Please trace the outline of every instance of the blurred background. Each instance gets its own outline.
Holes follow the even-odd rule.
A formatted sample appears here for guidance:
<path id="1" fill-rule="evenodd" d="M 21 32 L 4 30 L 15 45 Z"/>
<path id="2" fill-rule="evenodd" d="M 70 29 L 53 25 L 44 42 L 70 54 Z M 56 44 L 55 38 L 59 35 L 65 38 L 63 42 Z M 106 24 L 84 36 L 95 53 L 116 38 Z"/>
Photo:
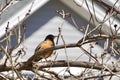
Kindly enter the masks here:
<path id="1" fill-rule="evenodd" d="M 26 28 L 26 34 L 25 41 L 21 43 L 21 44 L 18 48 L 14 50 L 13 54 L 17 54 L 16 53 L 19 49 L 23 47 L 25 49 L 26 53 L 19 61 L 25 61 L 34 54 L 34 51 L 38 44 L 42 41 L 43 41 L 46 35 L 51 34 L 58 35 L 59 33 L 58 29 L 61 28 L 61 33 L 63 36 L 65 43 L 66 44 L 75 43 L 81 39 L 84 35 L 84 28 L 85 30 L 89 23 L 90 29 L 91 30 L 101 23 L 100 22 L 105 18 L 107 8 L 106 8 L 99 3 L 98 2 L 94 2 L 94 7 L 93 9 L 92 0 L 88 0 L 86 6 L 86 1 L 82 0 L 0 0 L 0 6 L 1 10 L 0 15 L 0 39 L 2 39 L 5 35 L 5 30 L 9 21 L 9 29 L 14 29 L 15 25 L 16 25 L 21 21 L 23 20 L 26 15 L 26 13 L 29 13 L 25 20 Z M 70 60 L 74 60 L 89 61 L 89 57 L 85 55 L 83 55 L 83 52 L 78 48 L 69 48 L 68 50 L 67 48 L 65 53 L 65 50 L 65 49 L 63 49 L 55 51 L 56 54 L 53 56 L 49 58 L 53 60 L 56 58 L 58 60 L 65 60 L 66 58 L 66 54 L 67 52 L 68 59 Z M 114 25 L 116 25 L 116 23 L 119 28 L 120 26 L 120 15 L 116 15 L 116 16 L 111 17 L 109 21 L 106 21 L 103 25 L 102 23 L 103 28 L 101 29 L 102 33 L 109 34 L 111 34 L 110 29 L 111 27 L 114 31 Z M 96 55 L 100 56 L 100 55 L 103 51 L 103 44 L 101 44 L 97 45 L 93 44 L 95 46 L 92 50 L 94 55 Z M 65 12 L 66 13 L 70 13 L 72 16 L 72 18 L 67 18 L 63 19 L 62 16 L 57 13 L 57 10 L 60 10 Z M 112 6 L 115 4 L 116 0 L 113 1 L 109 0 L 106 1 L 102 0 L 104 2 Z M 83 46 L 85 49 L 89 51 L 90 50 L 90 46 L 91 45 L 87 44 Z M 116 10 L 120 10 L 119 8 L 120 4 L 120 1 L 118 1 L 115 6 Z M 62 39 L 60 37 L 57 45 L 61 45 L 64 44 Z M 12 42 L 13 47 L 15 44 L 16 46 L 17 41 L 16 43 L 14 36 Z M 91 13 L 94 16 L 92 16 L 94 20 L 95 21 L 90 21 Z M 95 34 L 99 33 L 99 30 L 98 30 L 91 34 Z M 75 25 L 72 20 L 76 21 L 77 27 Z M 116 60 L 115 58 L 112 58 L 110 62 Z M 0 55 L 1 59 L 3 57 L 2 52 Z M 97 18 L 98 21 L 96 21 L 96 16 Z M 56 43 L 56 38 L 55 41 Z M 1 43 L 4 44 L 6 43 Z M 88 7 L 89 5 L 89 9 Z M 110 23 L 111 21 L 111 25 Z"/>

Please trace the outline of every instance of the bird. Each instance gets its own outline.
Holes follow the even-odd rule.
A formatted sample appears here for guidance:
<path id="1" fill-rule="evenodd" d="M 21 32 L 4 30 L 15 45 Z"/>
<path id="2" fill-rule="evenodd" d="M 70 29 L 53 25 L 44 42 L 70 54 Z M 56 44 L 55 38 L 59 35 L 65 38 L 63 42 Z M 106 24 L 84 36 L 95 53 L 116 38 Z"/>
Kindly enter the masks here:
<path id="1" fill-rule="evenodd" d="M 47 35 L 45 39 L 43 39 L 45 40 L 41 42 L 36 48 L 34 54 L 35 55 L 37 54 L 42 50 L 52 47 L 56 46 L 55 45 L 54 40 L 56 36 L 57 38 L 57 36 L 50 34 L 48 35 Z M 46 53 L 41 53 L 38 55 L 34 57 L 34 59 L 32 60 L 36 61 L 40 61 L 41 59 L 45 59 L 46 61 L 46 58 L 50 57 L 53 53 L 53 49 L 52 51 L 44 52 Z"/>

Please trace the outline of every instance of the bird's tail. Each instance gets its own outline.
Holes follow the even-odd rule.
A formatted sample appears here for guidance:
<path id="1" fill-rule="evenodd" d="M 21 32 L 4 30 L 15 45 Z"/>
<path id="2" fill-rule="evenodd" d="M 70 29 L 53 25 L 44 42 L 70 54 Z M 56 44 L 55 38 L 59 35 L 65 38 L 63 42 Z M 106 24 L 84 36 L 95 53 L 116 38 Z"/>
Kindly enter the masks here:
<path id="1" fill-rule="evenodd" d="M 32 60 L 35 62 L 41 61 L 39 60 L 43 59 L 39 56 L 36 57 Z"/>
<path id="2" fill-rule="evenodd" d="M 44 59 L 39 56 L 34 55 L 28 59 L 27 62 L 36 62 L 42 59 Z"/>

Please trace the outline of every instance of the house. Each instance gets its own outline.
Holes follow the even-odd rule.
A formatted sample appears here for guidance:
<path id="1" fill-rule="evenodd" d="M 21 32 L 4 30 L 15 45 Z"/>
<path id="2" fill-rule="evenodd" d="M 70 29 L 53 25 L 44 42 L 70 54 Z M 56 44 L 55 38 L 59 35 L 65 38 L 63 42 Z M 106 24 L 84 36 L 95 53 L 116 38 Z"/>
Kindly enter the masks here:
<path id="1" fill-rule="evenodd" d="M 12 29 L 16 26 L 15 25 L 19 23 L 19 21 L 23 20 L 26 15 L 26 13 L 30 13 L 29 14 L 26 20 L 25 20 L 27 28 L 26 33 L 26 40 L 22 43 L 18 49 L 22 47 L 24 47 L 26 51 L 26 55 L 21 59 L 20 60 L 24 61 L 34 54 L 34 51 L 38 44 L 43 40 L 44 40 L 45 36 L 49 34 L 53 34 L 58 35 L 59 31 L 58 30 L 59 26 L 62 30 L 62 33 L 64 40 L 66 44 L 73 43 L 75 43 L 81 39 L 84 35 L 84 33 L 83 32 L 78 30 L 74 25 L 71 19 L 71 18 L 64 19 L 55 11 L 58 10 L 63 10 L 68 13 L 71 13 L 79 28 L 86 27 L 89 22 L 90 16 L 89 12 L 85 4 L 84 6 L 83 4 L 82 8 L 80 7 L 82 2 L 78 0 L 8 0 L 10 5 L 8 5 L 8 8 L 2 10 L 4 11 L 1 12 L 0 29 L 0 33 L 1 31 L 0 37 L 3 37 L 5 34 L 5 28 L 9 21 L 9 28 Z M 69 56 L 67 57 L 71 60 L 75 60 L 83 54 L 79 48 L 70 48 L 69 50 L 68 48 L 66 53 L 64 49 L 60 50 L 58 50 L 55 52 L 59 55 L 57 55 L 57 60 L 66 59 L 66 57 Z M 105 10 L 103 7 L 96 3 L 95 6 L 96 11 L 96 15 L 97 15 L 99 20 L 101 20 L 103 19 L 103 15 L 105 15 Z M 120 25 L 120 16 L 117 16 L 110 19 L 112 20 L 114 19 L 113 23 L 111 25 L 114 30 L 114 26 L 116 23 L 119 27 Z M 101 46 L 95 45 L 95 48 L 92 50 L 96 53 L 94 54 L 100 55 L 97 53 L 102 53 L 103 49 L 103 47 Z M 102 31 L 108 34 L 110 34 L 109 23 L 107 22 L 102 26 L 104 26 Z M 84 55 L 78 60 L 86 60 L 88 61 L 90 59 L 86 56 Z M 93 29 L 98 23 L 99 22 L 92 23 L 91 21 L 90 25 Z M 61 38 L 60 39 L 58 45 L 63 44 L 63 42 Z M 115 3 L 109 0 L 108 2 L 112 5 Z M 85 45 L 86 49 L 89 50 L 89 45 Z M 90 8 L 91 14 L 94 14 L 92 8 Z M 92 7 L 92 5 L 90 1 L 88 1 L 90 7 Z M 52 58 L 54 61 L 54 59 L 56 55 L 55 54 Z M 3 4 L 7 4 L 1 0 L 0 0 Z M 15 45 L 14 42 L 11 44 Z M 66 54 L 67 52 L 67 56 L 66 55 Z"/>

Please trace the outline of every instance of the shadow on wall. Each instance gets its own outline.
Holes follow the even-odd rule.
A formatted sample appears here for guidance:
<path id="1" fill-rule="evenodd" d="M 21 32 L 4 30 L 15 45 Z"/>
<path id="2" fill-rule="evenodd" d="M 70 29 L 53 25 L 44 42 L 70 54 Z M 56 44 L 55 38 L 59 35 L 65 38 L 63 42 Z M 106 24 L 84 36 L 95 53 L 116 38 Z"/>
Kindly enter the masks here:
<path id="1" fill-rule="evenodd" d="M 59 16 L 56 11 L 57 10 L 62 10 L 62 9 L 66 11 L 67 12 L 71 12 L 74 17 L 74 18 L 78 24 L 80 26 L 78 27 L 85 25 L 85 27 L 87 23 L 86 22 L 88 21 L 84 21 L 86 20 L 79 18 L 81 17 L 77 17 L 79 16 L 66 6 L 60 2 L 56 0 L 52 0 L 46 4 L 39 9 L 33 14 L 28 17 L 25 22 L 26 22 L 27 29 L 26 32 L 26 38 L 30 38 L 28 37 L 30 36 L 36 31 L 49 21 L 49 20 L 55 16 Z M 17 41 L 15 37 L 12 37 L 11 43 L 12 41 L 11 45 L 13 46 L 17 44 Z M 67 19 L 66 20 L 71 24 L 73 24 L 70 18 L 69 18 Z M 5 47 L 6 43 L 5 42 L 1 44 L 3 44 Z M 0 54 L 0 58 L 2 55 L 3 54 Z"/>

